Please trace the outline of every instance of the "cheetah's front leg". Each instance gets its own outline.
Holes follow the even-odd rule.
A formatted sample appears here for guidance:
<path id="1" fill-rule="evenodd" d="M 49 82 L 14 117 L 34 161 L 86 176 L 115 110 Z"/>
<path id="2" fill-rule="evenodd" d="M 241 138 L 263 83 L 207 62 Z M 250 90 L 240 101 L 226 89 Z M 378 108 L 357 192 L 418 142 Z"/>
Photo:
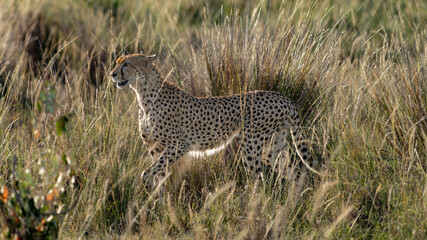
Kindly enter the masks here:
<path id="1" fill-rule="evenodd" d="M 152 159 L 152 162 L 156 162 L 154 161 L 158 160 L 162 153 L 165 149 L 165 147 L 158 143 L 154 142 L 151 145 L 147 144 L 149 151 L 149 153 Z"/>
<path id="2" fill-rule="evenodd" d="M 184 143 L 175 143 L 167 146 L 161 154 L 158 160 L 151 165 L 148 169 L 143 172 L 141 176 L 147 190 L 150 191 L 154 190 L 155 186 L 165 175 L 166 171 L 168 171 L 171 165 L 177 161 L 180 158 L 186 154 L 189 150 L 189 146 Z"/>

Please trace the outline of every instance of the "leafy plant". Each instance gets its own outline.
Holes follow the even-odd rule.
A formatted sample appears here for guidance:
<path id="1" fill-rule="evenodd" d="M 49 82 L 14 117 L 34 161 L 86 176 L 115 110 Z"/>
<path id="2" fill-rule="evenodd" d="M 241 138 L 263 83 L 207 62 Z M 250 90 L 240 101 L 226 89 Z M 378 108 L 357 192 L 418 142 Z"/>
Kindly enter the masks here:
<path id="1" fill-rule="evenodd" d="M 70 211 L 75 205 L 76 201 L 63 211 L 63 204 L 60 199 L 64 197 L 68 188 L 63 182 L 67 182 L 71 188 L 74 183 L 74 177 L 67 157 L 63 154 L 62 159 L 66 166 L 65 171 L 59 172 L 56 177 L 56 182 L 45 195 L 34 193 L 38 192 L 37 183 L 45 179 L 45 171 L 43 166 L 40 166 L 38 174 L 39 176 L 38 180 L 32 176 L 31 172 L 27 170 L 22 174 L 18 174 L 16 167 L 17 157 L 13 156 L 13 168 L 10 187 L 2 186 L 0 193 L 0 215 L 4 225 L 3 230 L 0 236 L 7 239 L 56 239 L 58 236 L 60 220 L 60 216 Z"/>

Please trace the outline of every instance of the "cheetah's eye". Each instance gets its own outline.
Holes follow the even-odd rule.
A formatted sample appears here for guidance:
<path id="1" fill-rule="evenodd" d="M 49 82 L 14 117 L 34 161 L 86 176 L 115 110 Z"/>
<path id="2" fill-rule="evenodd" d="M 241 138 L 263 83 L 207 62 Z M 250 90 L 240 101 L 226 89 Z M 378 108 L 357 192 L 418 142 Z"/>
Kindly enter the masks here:
<path id="1" fill-rule="evenodd" d="M 130 65 L 128 63 L 124 63 L 124 67 L 128 67 Z"/>

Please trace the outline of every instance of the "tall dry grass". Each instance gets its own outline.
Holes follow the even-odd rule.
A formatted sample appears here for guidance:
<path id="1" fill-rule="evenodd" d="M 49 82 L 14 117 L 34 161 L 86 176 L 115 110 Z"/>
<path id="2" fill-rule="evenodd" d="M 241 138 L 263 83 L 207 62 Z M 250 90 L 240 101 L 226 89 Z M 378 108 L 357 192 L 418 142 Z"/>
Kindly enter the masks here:
<path id="1" fill-rule="evenodd" d="M 360 1 L 311 3 L 295 1 L 227 1 L 220 5 L 217 1 L 183 1 L 178 4 L 160 0 L 141 4 L 137 1 L 104 0 L 82 1 L 28 1 L 1 1 L 0 20 L 0 184 L 9 186 L 13 155 L 18 159 L 18 167 L 38 175 L 41 162 L 46 171 L 45 175 L 33 194 L 44 197 L 52 187 L 62 166 L 60 162 L 62 154 L 70 157 L 76 179 L 76 187 L 61 200 L 66 207 L 78 198 L 76 207 L 60 217 L 60 238 L 213 238 L 217 239 L 308 238 L 402 238 L 422 239 L 426 234 L 427 104 L 426 4 L 418 1 L 390 1 L 386 4 L 375 1 Z M 194 159 L 187 157 L 173 169 L 162 199 L 144 194 L 139 177 L 151 161 L 138 135 L 135 97 L 131 90 L 119 91 L 110 82 L 107 75 L 116 57 L 126 52 L 142 52 L 159 54 L 157 65 L 164 76 L 182 86 L 188 93 L 198 96 L 217 96 L 257 89 L 278 91 L 288 96 L 298 105 L 304 119 L 305 136 L 310 140 L 314 156 L 322 162 L 321 176 L 312 177 L 300 192 L 292 181 L 279 188 L 271 181 L 255 182 L 248 180 L 240 164 L 239 156 L 229 149 L 213 156 Z M 65 117 L 65 134 L 58 134 L 57 121 Z"/>

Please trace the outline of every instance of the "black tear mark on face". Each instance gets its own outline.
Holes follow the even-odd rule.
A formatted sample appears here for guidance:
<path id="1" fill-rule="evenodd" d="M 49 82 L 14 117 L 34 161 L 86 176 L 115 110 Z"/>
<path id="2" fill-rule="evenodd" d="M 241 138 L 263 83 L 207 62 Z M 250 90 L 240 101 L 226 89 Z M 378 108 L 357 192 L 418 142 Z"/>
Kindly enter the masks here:
<path id="1" fill-rule="evenodd" d="M 124 74 L 123 69 L 128 66 L 127 63 L 124 63 L 121 68 L 120 70 L 121 72 L 122 77 L 124 80 Z"/>

